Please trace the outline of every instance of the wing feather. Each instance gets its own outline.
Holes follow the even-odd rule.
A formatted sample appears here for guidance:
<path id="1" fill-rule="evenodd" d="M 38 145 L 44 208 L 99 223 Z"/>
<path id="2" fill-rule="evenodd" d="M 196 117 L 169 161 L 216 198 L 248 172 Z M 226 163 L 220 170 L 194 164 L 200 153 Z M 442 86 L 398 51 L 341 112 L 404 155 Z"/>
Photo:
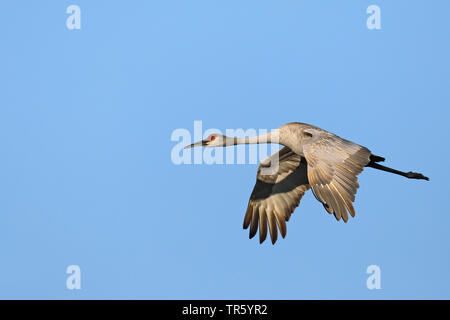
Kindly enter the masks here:
<path id="1" fill-rule="evenodd" d="M 258 168 L 257 179 L 255 186 L 252 192 L 244 219 L 243 228 L 246 229 L 250 226 L 249 235 L 250 239 L 254 237 L 259 225 L 259 237 L 261 243 L 265 241 L 268 232 L 273 244 L 278 240 L 278 228 L 283 239 L 287 232 L 286 222 L 289 221 L 291 214 L 299 204 L 303 195 L 309 188 L 307 172 L 307 164 L 305 159 L 291 151 L 288 147 L 284 147 L 276 153 L 261 162 Z M 276 156 L 278 159 L 278 168 L 277 172 L 269 175 L 262 174 L 261 168 L 268 167 L 274 162 Z"/>
<path id="2" fill-rule="evenodd" d="M 310 186 L 317 200 L 319 200 L 330 214 L 334 214 L 337 220 L 343 219 L 346 223 L 348 220 L 348 212 L 353 218 L 356 214 L 352 203 L 355 199 L 356 192 L 359 187 L 357 177 L 369 162 L 371 153 L 367 148 L 346 140 L 326 131 L 316 128 L 308 128 L 304 130 L 309 138 L 303 143 L 303 152 L 308 165 L 308 178 Z"/>
<path id="3" fill-rule="evenodd" d="M 259 225 L 259 229 L 260 243 L 261 243 L 266 239 L 267 233 L 267 216 L 262 207 L 260 207 L 259 214 L 259 220 L 260 218 Z"/>

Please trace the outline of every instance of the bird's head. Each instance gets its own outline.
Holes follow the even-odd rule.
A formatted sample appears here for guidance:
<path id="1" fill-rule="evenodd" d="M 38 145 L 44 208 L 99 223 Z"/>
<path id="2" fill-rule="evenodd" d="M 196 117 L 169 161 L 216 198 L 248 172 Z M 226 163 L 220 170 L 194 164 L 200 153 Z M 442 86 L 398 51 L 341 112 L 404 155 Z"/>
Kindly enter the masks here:
<path id="1" fill-rule="evenodd" d="M 215 133 L 214 134 L 210 134 L 206 139 L 202 140 L 187 146 L 183 149 L 186 149 L 191 148 L 199 146 L 212 147 L 221 147 L 229 145 L 232 145 L 234 140 L 233 138 L 229 138 L 221 134 Z"/>

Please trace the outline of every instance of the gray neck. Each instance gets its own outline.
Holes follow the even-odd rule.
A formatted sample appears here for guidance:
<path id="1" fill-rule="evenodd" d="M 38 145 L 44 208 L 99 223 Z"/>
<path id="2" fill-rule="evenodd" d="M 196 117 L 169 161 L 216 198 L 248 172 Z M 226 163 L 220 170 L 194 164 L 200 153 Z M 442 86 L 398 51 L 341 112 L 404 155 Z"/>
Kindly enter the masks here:
<path id="1" fill-rule="evenodd" d="M 266 134 L 250 137 L 236 138 L 231 138 L 233 139 L 233 143 L 234 145 L 243 144 L 253 144 L 274 143 L 279 143 L 279 136 L 278 129 L 270 132 Z"/>

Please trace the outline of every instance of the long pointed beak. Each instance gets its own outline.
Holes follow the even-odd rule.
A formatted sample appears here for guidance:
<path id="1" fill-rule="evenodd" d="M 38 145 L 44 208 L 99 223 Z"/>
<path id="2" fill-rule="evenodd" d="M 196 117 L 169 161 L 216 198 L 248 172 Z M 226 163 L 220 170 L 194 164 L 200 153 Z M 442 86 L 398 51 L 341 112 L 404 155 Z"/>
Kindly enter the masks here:
<path id="1" fill-rule="evenodd" d="M 207 142 L 209 141 L 203 140 L 201 141 L 199 141 L 190 145 L 184 147 L 184 149 L 187 149 L 199 146 L 203 146 L 207 145 Z"/>

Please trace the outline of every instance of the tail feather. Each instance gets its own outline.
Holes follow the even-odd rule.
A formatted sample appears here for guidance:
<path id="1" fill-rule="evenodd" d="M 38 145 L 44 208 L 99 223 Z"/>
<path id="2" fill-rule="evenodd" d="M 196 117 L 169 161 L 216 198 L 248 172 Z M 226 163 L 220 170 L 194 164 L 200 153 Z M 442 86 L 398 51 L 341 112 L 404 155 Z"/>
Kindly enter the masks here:
<path id="1" fill-rule="evenodd" d="M 386 159 L 382 157 L 377 155 L 371 154 L 370 157 L 370 161 L 373 162 L 384 162 L 385 160 Z"/>

